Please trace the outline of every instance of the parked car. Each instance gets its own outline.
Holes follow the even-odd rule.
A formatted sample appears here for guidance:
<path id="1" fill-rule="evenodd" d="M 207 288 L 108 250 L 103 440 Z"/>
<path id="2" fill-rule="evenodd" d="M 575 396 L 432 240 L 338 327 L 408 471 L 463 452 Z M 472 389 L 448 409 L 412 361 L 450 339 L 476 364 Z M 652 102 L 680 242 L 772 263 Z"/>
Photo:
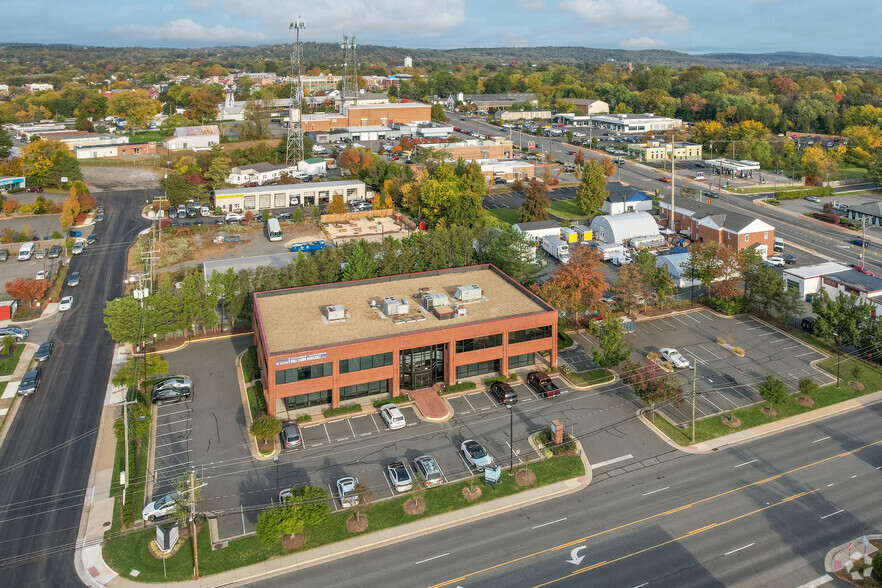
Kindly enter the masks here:
<path id="1" fill-rule="evenodd" d="M 388 465 L 386 469 L 388 477 L 393 488 L 398 492 L 404 492 L 409 491 L 412 487 L 412 478 L 405 465 L 402 462 L 398 461 Z"/>
<path id="2" fill-rule="evenodd" d="M 51 341 L 47 341 L 40 345 L 34 356 L 34 361 L 42 362 L 48 360 L 51 356 L 52 352 L 54 348 L 54 343 Z"/>
<path id="3" fill-rule="evenodd" d="M 814 333 L 814 327 L 816 318 L 811 316 L 806 316 L 801 322 L 801 328 L 805 331 L 810 333 Z"/>
<path id="4" fill-rule="evenodd" d="M 44 270 L 38 270 L 37 274 L 35 279 L 38 281 L 45 280 L 47 276 L 46 271 Z"/>
<path id="5" fill-rule="evenodd" d="M 189 377 L 183 376 L 178 376 L 166 379 L 154 385 L 151 397 L 152 403 L 161 405 L 172 401 L 179 402 L 191 399 L 193 385 L 192 381 Z"/>
<path id="6" fill-rule="evenodd" d="M 469 466 L 473 467 L 479 471 L 483 471 L 488 466 L 492 464 L 492 458 L 477 441 L 468 439 L 461 444 L 461 452 L 465 460 Z"/>
<path id="7" fill-rule="evenodd" d="M 426 455 L 417 458 L 414 462 L 414 466 L 418 477 L 426 487 L 432 487 L 442 484 L 444 481 L 441 471 L 433 457 Z"/>
<path id="8" fill-rule="evenodd" d="M 104 213 L 97 213 L 95 217 L 95 221 L 97 222 L 101 222 L 105 220 L 105 218 Z"/>
<path id="9" fill-rule="evenodd" d="M 35 259 L 43 259 L 45 255 L 45 250 L 42 248 L 36 250 L 35 255 Z"/>
<path id="10" fill-rule="evenodd" d="M 44 191 L 42 187 L 30 187 L 26 189 L 26 192 L 31 193 L 41 193 Z"/>
<path id="11" fill-rule="evenodd" d="M 792 264 L 796 263 L 797 260 L 795 256 L 791 254 L 784 254 L 781 256 L 785 263 L 786 264 Z"/>
<path id="12" fill-rule="evenodd" d="M 406 422 L 405 418 L 398 407 L 394 404 L 390 404 L 381 405 L 380 412 L 380 416 L 386 424 L 389 429 L 396 429 L 406 427 Z"/>
<path id="13" fill-rule="evenodd" d="M 94 244 L 97 240 L 97 236 L 93 233 L 86 238 L 85 242 L 87 246 L 90 245 Z"/>
<path id="14" fill-rule="evenodd" d="M 550 377 L 546 373 L 534 371 L 527 374 L 527 382 L 540 396 L 545 397 L 560 395 L 560 389 L 555 385 Z"/>
<path id="15" fill-rule="evenodd" d="M 764 261 L 769 265 L 774 266 L 781 266 L 785 265 L 785 261 L 782 257 L 778 256 L 773 256 L 768 258 Z"/>
<path id="16" fill-rule="evenodd" d="M 660 356 L 666 361 L 671 363 L 676 368 L 687 368 L 690 366 L 689 361 L 682 356 L 676 349 L 670 348 L 660 348 Z"/>
<path id="17" fill-rule="evenodd" d="M 77 255 L 82 254 L 85 248 L 85 244 L 84 241 L 77 241 L 73 246 L 71 251 L 72 255 Z"/>
<path id="18" fill-rule="evenodd" d="M 857 246 L 861 246 L 867 248 L 869 248 L 871 245 L 870 241 L 859 238 L 854 239 L 850 240 L 850 243 Z"/>
<path id="19" fill-rule="evenodd" d="M 502 177 L 498 177 L 494 179 L 494 185 L 506 185 L 507 181 L 503 178 Z"/>
<path id="20" fill-rule="evenodd" d="M 285 449 L 293 449 L 302 446 L 302 440 L 297 423 L 293 421 L 283 422 L 282 429 L 280 436 L 282 444 Z"/>
<path id="21" fill-rule="evenodd" d="M 493 382 L 490 387 L 490 391 L 496 398 L 500 402 L 505 405 L 509 406 L 517 403 L 518 401 L 517 395 L 513 388 L 508 384 L 504 382 Z"/>
<path id="22" fill-rule="evenodd" d="M 244 214 L 238 213 L 232 212 L 234 213 L 229 213 L 225 215 L 224 220 L 228 222 L 240 222 L 244 220 Z"/>
<path id="23" fill-rule="evenodd" d="M 29 330 L 25 328 L 13 327 L 5 327 L 0 329 L 0 338 L 7 336 L 13 336 L 17 341 L 21 341 L 27 338 L 29 334 Z"/>
<path id="24" fill-rule="evenodd" d="M 62 252 L 62 247 L 59 245 L 53 245 L 49 250 L 47 254 L 47 258 L 53 259 L 54 258 L 59 258 Z"/>
<path id="25" fill-rule="evenodd" d="M 9 257 L 9 253 L 8 249 L 0 249 L 0 261 L 7 261 Z"/>
<path id="26" fill-rule="evenodd" d="M 859 272 L 869 276 L 874 276 L 874 273 L 870 271 L 863 266 L 855 264 L 850 264 L 849 267 Z"/>
<path id="27" fill-rule="evenodd" d="M 42 377 L 42 369 L 38 367 L 27 372 L 23 375 L 18 387 L 18 394 L 22 396 L 30 395 L 34 393 L 39 385 Z"/>
<path id="28" fill-rule="evenodd" d="M 354 477 L 344 477 L 337 480 L 336 484 L 338 493 L 338 497 L 343 508 L 350 508 L 357 505 L 359 501 L 359 497 L 355 492 L 355 487 L 358 483 L 358 480 Z"/>
<path id="29" fill-rule="evenodd" d="M 146 505 L 142 511 L 142 516 L 143 520 L 150 521 L 160 518 L 173 513 L 177 504 L 176 500 L 178 496 L 171 494 L 167 494 L 161 498 Z"/>
<path id="30" fill-rule="evenodd" d="M 72 306 L 73 300 L 73 296 L 66 296 L 61 298 L 58 309 L 60 311 L 65 311 L 69 310 Z"/>
<path id="31" fill-rule="evenodd" d="M 816 203 L 820 203 L 821 201 L 819 197 L 813 196 L 808 196 L 804 198 L 806 201 Z"/>

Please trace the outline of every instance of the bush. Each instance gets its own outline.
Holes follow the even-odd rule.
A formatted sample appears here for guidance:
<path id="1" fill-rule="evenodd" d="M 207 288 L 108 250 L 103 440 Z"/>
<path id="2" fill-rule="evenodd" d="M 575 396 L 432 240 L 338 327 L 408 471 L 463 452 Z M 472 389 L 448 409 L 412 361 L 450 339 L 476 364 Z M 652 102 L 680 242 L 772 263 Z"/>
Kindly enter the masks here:
<path id="1" fill-rule="evenodd" d="M 746 297 L 729 300 L 725 300 L 720 298 L 711 298 L 708 302 L 708 306 L 714 310 L 723 314 L 730 315 L 742 314 L 747 312 L 750 308 L 750 302 Z"/>
<path id="2" fill-rule="evenodd" d="M 504 376 L 495 376 L 497 377 L 492 377 L 485 380 L 484 379 L 484 384 L 488 387 L 494 383 L 499 382 L 506 382 L 508 377 Z"/>
<path id="3" fill-rule="evenodd" d="M 262 382 L 259 380 L 254 383 L 253 388 L 253 392 L 258 410 L 264 413 L 268 412 L 266 404 L 266 400 L 263 391 Z"/>
<path id="4" fill-rule="evenodd" d="M 732 347 L 732 352 L 737 355 L 742 357 L 745 355 L 745 351 L 740 347 Z"/>
<path id="5" fill-rule="evenodd" d="M 553 436 L 550 428 L 544 428 L 537 436 L 536 440 L 540 443 L 554 455 L 558 455 L 569 452 L 575 451 L 575 439 L 565 431 L 563 435 L 563 441 L 558 445 L 553 444 L 554 437 Z"/>
<path id="6" fill-rule="evenodd" d="M 259 368 L 256 349 L 256 346 L 251 346 L 242 357 L 241 362 L 243 376 L 246 383 L 259 378 Z"/>
<path id="7" fill-rule="evenodd" d="M 356 412 L 361 410 L 361 404 L 351 404 L 333 408 L 327 409 L 323 411 L 323 415 L 327 418 L 334 416 Z"/>
<path id="8" fill-rule="evenodd" d="M 409 395 L 403 394 L 396 397 L 383 398 L 379 399 L 373 401 L 373 406 L 378 409 L 385 404 L 403 402 L 408 402 L 414 400 Z"/>
<path id="9" fill-rule="evenodd" d="M 574 344 L 573 339 L 567 333 L 559 331 L 558 334 L 558 340 L 557 344 L 558 350 L 566 349 Z"/>
<path id="10" fill-rule="evenodd" d="M 311 415 L 305 414 L 297 417 L 296 421 L 299 423 L 308 422 L 310 422 L 312 419 Z"/>
<path id="11" fill-rule="evenodd" d="M 878 552 L 873 558 L 872 563 L 872 568 L 873 570 L 872 575 L 874 580 L 878 582 L 882 582 L 882 552 Z"/>
<path id="12" fill-rule="evenodd" d="M 51 239 L 63 239 L 64 237 L 60 232 L 56 230 L 51 234 Z"/>
<path id="13" fill-rule="evenodd" d="M 276 436 L 280 434 L 282 429 L 282 425 L 281 421 L 273 417 L 267 415 L 263 415 L 254 420 L 250 427 L 251 434 L 260 442 L 265 442 L 273 440 Z"/>
<path id="14" fill-rule="evenodd" d="M 78 224 L 77 225 L 81 224 L 85 221 L 87 217 L 86 213 L 79 213 L 75 218 L 75 224 Z"/>
<path id="15" fill-rule="evenodd" d="M 446 394 L 464 391 L 474 389 L 476 388 L 476 384 L 473 382 L 465 382 L 457 384 L 446 386 L 441 392 L 441 394 Z"/>

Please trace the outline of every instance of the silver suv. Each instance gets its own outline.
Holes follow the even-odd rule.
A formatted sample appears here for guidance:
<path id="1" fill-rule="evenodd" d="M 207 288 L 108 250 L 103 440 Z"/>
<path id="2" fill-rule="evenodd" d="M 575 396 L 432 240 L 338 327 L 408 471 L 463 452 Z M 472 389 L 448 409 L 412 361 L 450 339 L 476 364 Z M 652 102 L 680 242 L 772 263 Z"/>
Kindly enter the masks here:
<path id="1" fill-rule="evenodd" d="M 17 341 L 21 341 L 27 338 L 29 334 L 29 330 L 25 328 L 13 327 L 7 327 L 3 328 L 0 328 L 0 338 L 7 336 L 13 336 Z"/>

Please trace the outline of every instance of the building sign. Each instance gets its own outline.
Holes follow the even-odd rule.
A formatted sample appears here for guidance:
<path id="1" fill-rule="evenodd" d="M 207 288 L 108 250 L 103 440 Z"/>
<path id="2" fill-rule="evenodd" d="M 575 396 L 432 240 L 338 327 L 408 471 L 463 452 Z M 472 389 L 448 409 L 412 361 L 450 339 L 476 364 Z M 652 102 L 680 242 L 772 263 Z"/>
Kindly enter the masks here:
<path id="1" fill-rule="evenodd" d="M 485 482 L 496 485 L 500 479 L 502 468 L 498 465 L 486 467 L 484 471 L 485 477 Z"/>
<path id="2" fill-rule="evenodd" d="M 321 352 L 307 355 L 288 358 L 276 361 L 276 367 L 307 362 L 326 358 L 327 354 L 326 352 Z"/>

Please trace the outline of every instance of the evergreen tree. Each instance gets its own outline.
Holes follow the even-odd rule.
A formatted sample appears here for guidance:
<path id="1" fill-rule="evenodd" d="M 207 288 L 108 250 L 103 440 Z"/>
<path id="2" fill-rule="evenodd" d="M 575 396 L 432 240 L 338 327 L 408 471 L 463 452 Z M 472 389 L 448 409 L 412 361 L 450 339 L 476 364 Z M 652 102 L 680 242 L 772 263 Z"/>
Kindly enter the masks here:
<path id="1" fill-rule="evenodd" d="M 343 280 L 347 281 L 371 278 L 376 276 L 376 263 L 366 254 L 364 246 L 364 241 L 360 240 L 354 244 L 346 260 L 346 266 L 343 271 Z"/>
<path id="2" fill-rule="evenodd" d="M 303 251 L 299 251 L 296 260 L 294 278 L 294 282 L 296 286 L 308 286 L 317 284 L 319 279 L 318 270 L 315 262 L 312 256 L 306 255 Z"/>
<path id="3" fill-rule="evenodd" d="M 539 268 L 535 261 L 536 246 L 525 234 L 507 226 L 487 244 L 485 251 L 487 261 L 522 284 L 529 284 L 534 283 L 539 272 Z"/>

